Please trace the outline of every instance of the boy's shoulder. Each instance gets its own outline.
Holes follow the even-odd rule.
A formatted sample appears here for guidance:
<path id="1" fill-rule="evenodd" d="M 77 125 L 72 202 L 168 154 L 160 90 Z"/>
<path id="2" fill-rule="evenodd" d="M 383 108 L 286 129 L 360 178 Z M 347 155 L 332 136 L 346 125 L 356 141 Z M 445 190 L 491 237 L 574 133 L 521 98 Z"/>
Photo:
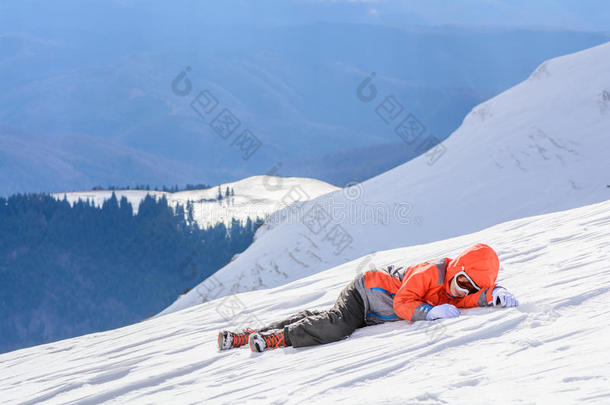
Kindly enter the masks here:
<path id="1" fill-rule="evenodd" d="M 448 262 L 452 259 L 446 258 L 440 258 L 438 259 L 428 260 L 406 268 L 405 270 L 408 278 L 414 275 L 421 275 L 427 278 L 433 279 L 439 284 L 444 283 Z"/>
<path id="2" fill-rule="evenodd" d="M 414 265 L 398 264 L 388 264 L 367 270 L 365 273 L 376 272 L 381 272 L 387 274 L 392 277 L 397 278 L 401 281 L 406 277 L 410 277 L 415 274 L 424 273 L 432 275 L 438 275 L 438 282 L 440 283 L 444 282 L 447 265 L 451 259 L 447 258 L 440 258 L 422 262 Z"/>

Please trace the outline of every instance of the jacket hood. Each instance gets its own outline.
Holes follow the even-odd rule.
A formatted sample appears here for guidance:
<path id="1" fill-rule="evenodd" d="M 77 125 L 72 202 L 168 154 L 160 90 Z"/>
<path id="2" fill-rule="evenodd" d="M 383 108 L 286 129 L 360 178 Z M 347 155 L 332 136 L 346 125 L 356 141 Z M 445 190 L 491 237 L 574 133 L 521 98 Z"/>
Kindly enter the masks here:
<path id="1" fill-rule="evenodd" d="M 499 260 L 497 254 L 490 246 L 481 243 L 477 243 L 466 250 L 454 259 L 450 260 L 447 267 L 445 282 L 445 290 L 449 293 L 449 283 L 455 275 L 463 269 L 474 282 L 482 289 L 488 288 L 495 284 L 499 270 Z"/>

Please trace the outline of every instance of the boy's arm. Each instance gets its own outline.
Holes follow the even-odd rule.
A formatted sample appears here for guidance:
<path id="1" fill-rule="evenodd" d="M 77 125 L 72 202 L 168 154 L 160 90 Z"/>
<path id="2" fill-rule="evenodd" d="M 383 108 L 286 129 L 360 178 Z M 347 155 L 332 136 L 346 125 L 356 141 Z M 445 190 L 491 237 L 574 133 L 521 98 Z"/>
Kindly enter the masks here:
<path id="1" fill-rule="evenodd" d="M 394 297 L 393 305 L 394 311 L 400 318 L 412 321 L 425 320 L 428 312 L 433 306 L 424 302 L 423 298 L 430 287 L 429 275 L 425 271 L 412 274 L 401 286 Z"/>

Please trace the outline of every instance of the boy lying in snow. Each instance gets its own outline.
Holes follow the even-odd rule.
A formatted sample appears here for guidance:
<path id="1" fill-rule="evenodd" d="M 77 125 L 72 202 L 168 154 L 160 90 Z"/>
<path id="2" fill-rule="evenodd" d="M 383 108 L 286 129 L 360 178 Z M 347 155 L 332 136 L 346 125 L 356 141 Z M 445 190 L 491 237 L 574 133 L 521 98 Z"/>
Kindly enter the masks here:
<path id="1" fill-rule="evenodd" d="M 505 289 L 495 284 L 499 268 L 499 258 L 491 247 L 480 243 L 472 246 L 454 259 L 445 258 L 432 262 L 426 262 L 405 268 L 389 266 L 382 270 L 371 270 L 359 275 L 343 289 L 333 307 L 324 311 L 304 310 L 284 320 L 276 322 L 256 331 L 248 328 L 239 332 L 221 331 L 218 336 L 219 349 L 224 350 L 249 344 L 252 351 L 259 352 L 269 349 L 288 346 L 301 347 L 323 344 L 338 341 L 350 335 L 355 329 L 369 325 L 401 320 L 417 321 L 456 317 L 460 315 L 458 308 L 496 306 L 515 307 L 519 302 Z"/>

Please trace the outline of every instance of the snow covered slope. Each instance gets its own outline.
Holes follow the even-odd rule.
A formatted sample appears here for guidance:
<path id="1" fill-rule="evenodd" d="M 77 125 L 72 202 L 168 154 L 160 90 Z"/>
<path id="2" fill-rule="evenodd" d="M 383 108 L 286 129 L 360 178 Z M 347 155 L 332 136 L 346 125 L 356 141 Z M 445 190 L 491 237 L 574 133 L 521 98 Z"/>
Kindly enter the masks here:
<path id="1" fill-rule="evenodd" d="M 610 294 L 610 201 L 575 209 L 511 221 L 471 234 L 437 242 L 376 253 L 277 288 L 232 295 L 116 330 L 98 333 L 0 355 L 0 403 L 20 404 L 177 403 L 217 404 L 348 403 L 473 403 L 576 403 L 597 404 L 610 402 L 610 313 L 607 308 Z M 445 255 L 452 257 L 473 243 L 484 241 L 496 249 L 501 261 L 499 282 L 516 294 L 522 305 L 509 309 L 479 308 L 464 310 L 459 318 L 432 322 L 397 322 L 358 329 L 350 338 L 328 345 L 300 349 L 288 348 L 254 355 L 247 347 L 219 353 L 216 348 L 217 330 L 273 321 L 305 308 L 325 309 L 332 304 L 345 284 L 364 268 L 394 263 L 412 264 Z"/>
<path id="2" fill-rule="evenodd" d="M 258 217 L 263 218 L 287 205 L 282 199 L 294 189 L 303 190 L 304 199 L 311 199 L 336 190 L 339 188 L 325 182 L 314 179 L 294 177 L 281 177 L 261 175 L 251 177 L 234 182 L 219 185 L 224 196 L 227 187 L 234 190 L 235 195 L 221 201 L 210 201 L 216 199 L 218 192 L 218 186 L 203 190 L 191 190 L 172 193 L 160 191 L 130 190 L 120 190 L 114 191 L 119 201 L 124 195 L 132 205 L 136 214 L 140 203 L 147 194 L 160 198 L 165 195 L 170 206 L 174 207 L 179 203 L 185 207 L 188 200 L 193 201 L 194 207 L 194 218 L 200 226 L 206 228 L 220 222 L 230 225 L 232 217 L 245 221 L 248 217 L 254 220 Z M 71 205 L 80 199 L 93 201 L 96 206 L 101 206 L 105 200 L 111 197 L 112 191 L 98 190 L 100 191 L 83 191 L 51 194 L 56 198 L 63 199 L 65 194 Z"/>
<path id="3" fill-rule="evenodd" d="M 325 195 L 315 200 L 284 210 L 284 219 L 278 215 L 258 232 L 255 243 L 215 275 L 226 288 L 211 295 L 207 290 L 206 282 L 180 298 L 162 313 L 168 313 L 231 292 L 276 286 L 378 250 L 424 243 L 472 232 L 507 220 L 581 206 L 610 199 L 610 161 L 607 155 L 610 143 L 610 42 L 584 51 L 550 60 L 544 63 L 525 81 L 473 109 L 466 117 L 462 125 L 439 148 L 359 185 Z"/>

